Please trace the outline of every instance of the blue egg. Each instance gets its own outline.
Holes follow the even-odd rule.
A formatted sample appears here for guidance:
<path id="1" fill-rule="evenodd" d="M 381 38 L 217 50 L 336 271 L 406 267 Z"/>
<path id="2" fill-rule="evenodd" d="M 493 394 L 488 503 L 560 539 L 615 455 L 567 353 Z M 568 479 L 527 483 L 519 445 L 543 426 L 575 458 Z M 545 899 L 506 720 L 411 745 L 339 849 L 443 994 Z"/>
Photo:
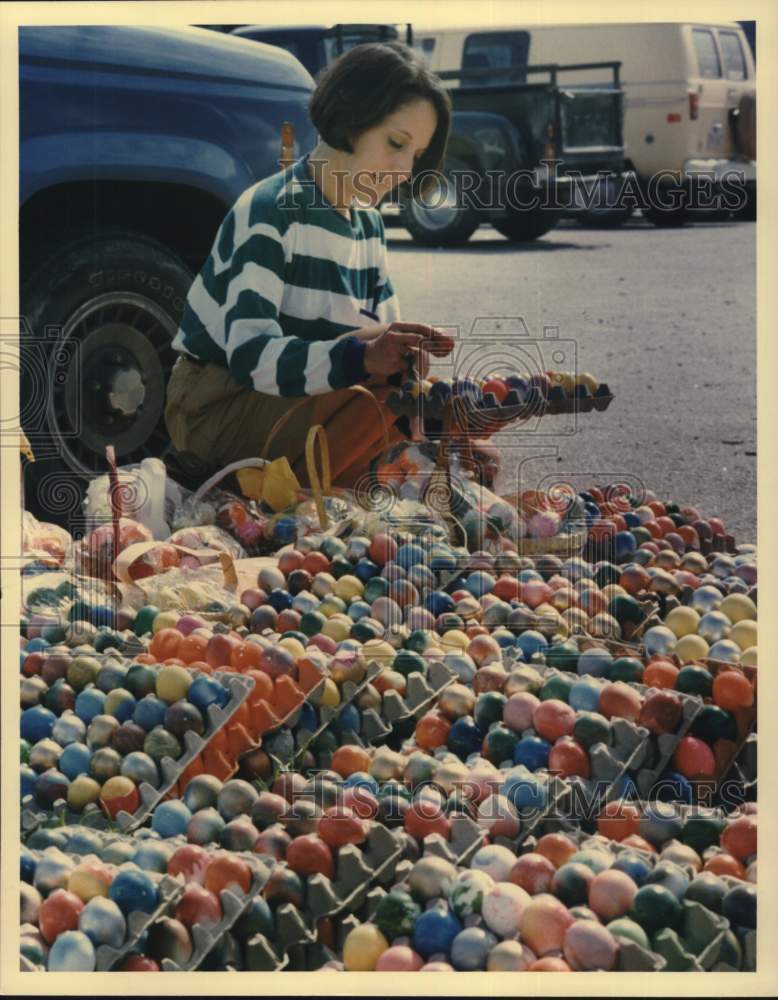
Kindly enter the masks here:
<path id="1" fill-rule="evenodd" d="M 280 517 L 275 523 L 273 529 L 273 537 L 275 541 L 285 545 L 295 541 L 298 535 L 298 527 L 297 520 L 293 517 Z"/>
<path id="2" fill-rule="evenodd" d="M 452 552 L 437 548 L 433 548 L 430 557 L 428 565 L 431 570 L 436 573 L 451 572 L 455 570 L 457 566 L 457 558 Z"/>
<path id="3" fill-rule="evenodd" d="M 463 761 L 471 754 L 478 752 L 483 744 L 484 734 L 471 716 L 465 716 L 456 720 L 450 728 L 447 740 L 447 747 Z"/>
<path id="4" fill-rule="evenodd" d="M 92 854 L 99 855 L 102 849 L 102 837 L 94 831 L 82 827 L 76 829 L 68 838 L 66 849 L 67 853 L 85 856 Z"/>
<path id="5" fill-rule="evenodd" d="M 520 764 L 532 771 L 547 767 L 551 744 L 547 741 L 536 736 L 528 736 L 520 740 L 514 748 L 513 759 L 514 764 Z"/>
<path id="6" fill-rule="evenodd" d="M 362 582 L 365 583 L 372 578 L 380 575 L 381 569 L 375 562 L 365 557 L 359 559 L 354 568 L 353 574 Z"/>
<path id="7" fill-rule="evenodd" d="M 348 616 L 354 621 L 358 621 L 365 617 L 369 617 L 371 613 L 371 605 L 364 601 L 359 599 L 357 599 L 352 601 L 347 610 Z"/>
<path id="8" fill-rule="evenodd" d="M 579 655 L 577 663 L 577 673 L 581 675 L 590 675 L 594 677 L 607 677 L 611 669 L 613 661 L 613 657 L 606 649 L 597 647 L 592 647 L 585 650 Z"/>
<path id="9" fill-rule="evenodd" d="M 492 638 L 497 642 L 501 649 L 507 649 L 515 646 L 515 636 L 508 628 L 496 628 L 492 634 Z M 519 649 L 519 660 L 525 660 L 523 652 Z"/>
<path id="10" fill-rule="evenodd" d="M 292 607 L 293 597 L 289 592 L 280 588 L 272 589 L 268 597 L 267 603 L 278 612 L 288 609 Z"/>
<path id="11" fill-rule="evenodd" d="M 106 698 L 106 694 L 94 686 L 90 686 L 80 691 L 75 700 L 74 709 L 79 718 L 88 725 L 96 715 L 103 714 L 103 709 Z"/>
<path id="12" fill-rule="evenodd" d="M 600 694 L 603 687 L 594 680 L 584 676 L 584 678 L 574 683 L 570 689 L 568 699 L 568 704 L 577 711 L 582 711 L 595 712 L 598 710 Z"/>
<path id="13" fill-rule="evenodd" d="M 535 581 L 543 582 L 543 577 L 541 573 L 533 569 L 523 569 L 519 574 L 517 578 L 520 583 L 525 583 Z"/>
<path id="14" fill-rule="evenodd" d="M 522 651 L 526 660 L 528 660 L 535 654 L 544 651 L 548 646 L 548 641 L 540 632 L 533 630 L 528 630 L 515 638 L 515 646 Z"/>
<path id="15" fill-rule="evenodd" d="M 622 515 L 628 528 L 633 528 L 641 525 L 640 517 L 635 513 L 629 510 Z"/>
<path id="16" fill-rule="evenodd" d="M 126 934 L 126 923 L 124 915 L 115 902 L 105 897 L 95 896 L 87 902 L 79 917 L 79 930 L 87 935 L 95 946 L 106 945 L 115 948 L 119 948 L 123 945 Z"/>
<path id="17" fill-rule="evenodd" d="M 424 601 L 424 607 L 436 618 L 443 614 L 450 613 L 454 611 L 456 604 L 452 597 L 443 591 L 438 590 L 428 595 Z"/>
<path id="18" fill-rule="evenodd" d="M 652 791 L 652 797 L 661 802 L 679 802 L 691 804 L 693 800 L 693 791 L 691 783 L 682 775 L 677 772 L 668 771 L 663 774 Z"/>
<path id="19" fill-rule="evenodd" d="M 655 884 L 663 886 L 675 895 L 678 900 L 682 902 L 690 883 L 690 879 L 682 867 L 670 860 L 659 860 L 653 867 L 645 879 L 645 884 Z"/>
<path id="20" fill-rule="evenodd" d="M 103 605 L 99 605 L 92 608 L 92 613 L 89 620 L 95 625 L 99 627 L 106 627 L 113 628 L 115 621 L 115 612 L 111 607 Z"/>
<path id="21" fill-rule="evenodd" d="M 216 679 L 206 675 L 200 675 L 194 679 L 187 692 L 187 699 L 205 715 L 209 705 L 215 705 L 222 708 L 229 699 L 229 691 Z M 133 717 L 134 721 L 138 722 L 138 710 L 145 698 L 137 704 Z"/>
<path id="22" fill-rule="evenodd" d="M 602 516 L 599 508 L 595 502 L 591 501 L 587 501 L 584 506 L 586 513 L 591 515 L 594 520 L 598 519 Z"/>
<path id="23" fill-rule="evenodd" d="M 41 705 L 36 705 L 24 710 L 21 715 L 20 730 L 21 737 L 31 743 L 35 743 L 50 736 L 57 717 L 53 712 Z"/>
<path id="24" fill-rule="evenodd" d="M 426 911 L 417 918 L 413 930 L 413 948 L 420 955 L 425 958 L 437 953 L 447 954 L 456 936 L 462 931 L 462 926 L 458 920 L 444 910 L 435 908 Z"/>
<path id="25" fill-rule="evenodd" d="M 429 401 L 435 406 L 441 406 L 445 404 L 450 397 L 452 390 L 449 382 L 441 380 L 432 384 L 429 393 Z"/>
<path id="26" fill-rule="evenodd" d="M 160 803 L 156 808 L 152 817 L 152 829 L 163 837 L 172 837 L 185 834 L 187 826 L 192 817 L 192 813 L 181 800 L 170 800 Z"/>
<path id="27" fill-rule="evenodd" d="M 25 651 L 27 653 L 37 652 L 46 650 L 51 645 L 48 641 L 41 637 L 37 637 L 28 641 Z"/>
<path id="28" fill-rule="evenodd" d="M 163 725 L 168 705 L 154 694 L 145 696 L 137 702 L 133 714 L 133 720 L 146 731 L 150 731 L 157 726 Z M 196 682 L 197 678 L 192 685 Z"/>
<path id="29" fill-rule="evenodd" d="M 135 709 L 137 705 L 136 699 L 127 691 L 127 696 L 122 698 L 114 708 L 113 712 L 113 716 L 121 723 L 128 721 L 133 719 Z"/>
<path id="30" fill-rule="evenodd" d="M 645 881 L 652 868 L 650 862 L 640 855 L 633 852 L 623 852 L 617 856 L 616 860 L 611 867 L 626 874 L 640 887 Z"/>
<path id="31" fill-rule="evenodd" d="M 109 888 L 109 898 L 115 902 L 125 916 L 134 911 L 150 913 L 156 908 L 158 895 L 156 886 L 148 874 L 137 868 L 119 870 Z"/>
<path id="32" fill-rule="evenodd" d="M 529 775 L 508 775 L 501 788 L 501 793 L 513 804 L 516 809 L 528 811 L 542 809 L 547 805 L 547 791 L 544 785 Z"/>
<path id="33" fill-rule="evenodd" d="M 33 884 L 35 872 L 37 864 L 35 857 L 28 848 L 22 845 L 20 856 L 20 879 L 26 883 Z"/>
<path id="34" fill-rule="evenodd" d="M 473 972 L 485 969 L 487 959 L 491 950 L 497 945 L 497 938 L 492 933 L 479 927 L 469 927 L 459 933 L 452 943 L 451 948 L 451 963 L 458 971 Z"/>
<path id="35" fill-rule="evenodd" d="M 411 566 L 425 562 L 425 553 L 423 548 L 419 545 L 412 543 L 405 543 L 398 549 L 395 561 L 400 566 L 407 571 Z"/>
<path id="36" fill-rule="evenodd" d="M 623 562 L 637 550 L 637 541 L 634 536 L 630 531 L 620 531 L 616 533 L 614 540 L 614 549 L 617 562 Z"/>
<path id="37" fill-rule="evenodd" d="M 479 598 L 490 592 L 494 586 L 496 581 L 492 575 L 483 571 L 475 571 L 468 576 L 463 587 L 475 597 Z"/>
<path id="38" fill-rule="evenodd" d="M 305 701 L 301 707 L 299 718 L 295 727 L 298 730 L 305 730 L 310 733 L 314 732 L 318 727 L 318 716 L 315 708 L 310 702 Z"/>
<path id="39" fill-rule="evenodd" d="M 91 757 L 91 752 L 85 744 L 80 742 L 74 742 L 65 747 L 60 757 L 58 766 L 60 771 L 72 780 L 82 774 L 88 774 Z"/>
<path id="40" fill-rule="evenodd" d="M 47 971 L 52 972 L 91 972 L 95 970 L 96 957 L 93 943 L 85 933 L 78 931 L 66 931 L 58 936 L 52 945 L 47 958 Z"/>
<path id="41" fill-rule="evenodd" d="M 137 847 L 130 860 L 144 871 L 151 871 L 163 874 L 166 873 L 170 854 L 169 848 L 161 841 L 148 840 L 143 842 Z"/>
<path id="42" fill-rule="evenodd" d="M 337 717 L 331 723 L 332 729 L 339 734 L 347 730 L 359 733 L 361 726 L 361 715 L 356 705 L 352 703 L 347 703 Z"/>
<path id="43" fill-rule="evenodd" d="M 353 772 L 343 782 L 343 788 L 356 787 L 363 787 L 374 795 L 378 795 L 379 786 L 377 780 L 371 775 L 366 772 Z"/>

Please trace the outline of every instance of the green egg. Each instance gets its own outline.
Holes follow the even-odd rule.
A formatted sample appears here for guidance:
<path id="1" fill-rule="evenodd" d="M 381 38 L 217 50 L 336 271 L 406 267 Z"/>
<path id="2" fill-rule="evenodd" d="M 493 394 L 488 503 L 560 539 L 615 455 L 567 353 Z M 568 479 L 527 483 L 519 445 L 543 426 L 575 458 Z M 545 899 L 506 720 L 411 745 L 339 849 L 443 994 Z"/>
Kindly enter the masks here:
<path id="1" fill-rule="evenodd" d="M 151 633 L 154 621 L 161 610 L 155 606 L 147 605 L 140 608 L 137 613 L 135 618 L 134 629 L 135 634 L 140 637 Z"/>
<path id="2" fill-rule="evenodd" d="M 709 671 L 703 667 L 688 665 L 680 670 L 676 679 L 675 689 L 682 693 L 698 695 L 704 698 L 710 697 L 712 692 L 713 678 Z"/>
<path id="3" fill-rule="evenodd" d="M 417 653 L 410 650 L 404 649 L 397 654 L 393 663 L 392 669 L 407 677 L 413 672 L 417 672 L 426 675 L 428 668 L 426 663 L 422 656 Z"/>
<path id="4" fill-rule="evenodd" d="M 571 675 L 560 674 L 551 677 L 545 682 L 538 696 L 541 701 L 556 699 L 568 703 L 570 689 L 575 682 L 575 678 Z"/>
<path id="5" fill-rule="evenodd" d="M 382 577 L 373 577 L 366 583 L 362 598 L 371 605 L 377 598 L 388 595 L 390 588 L 390 582 L 386 579 Z"/>
<path id="6" fill-rule="evenodd" d="M 421 629 L 417 629 L 410 632 L 404 643 L 404 648 L 413 652 L 422 653 L 432 645 L 432 638 L 431 633 L 427 630 Z"/>
<path id="7" fill-rule="evenodd" d="M 326 617 L 318 611 L 312 611 L 302 614 L 300 622 L 300 631 L 309 638 L 320 633 L 327 621 Z"/>
<path id="8" fill-rule="evenodd" d="M 641 683 L 644 671 L 644 667 L 641 661 L 634 657 L 620 657 L 613 662 L 607 678 L 613 681 L 621 681 L 627 683 Z"/>

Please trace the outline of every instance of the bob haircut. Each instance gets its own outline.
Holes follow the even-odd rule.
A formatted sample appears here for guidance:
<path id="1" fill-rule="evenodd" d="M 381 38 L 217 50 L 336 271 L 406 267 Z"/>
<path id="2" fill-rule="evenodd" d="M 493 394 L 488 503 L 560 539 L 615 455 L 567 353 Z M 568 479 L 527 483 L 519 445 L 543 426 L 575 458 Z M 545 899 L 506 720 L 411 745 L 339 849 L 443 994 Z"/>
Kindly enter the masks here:
<path id="1" fill-rule="evenodd" d="M 331 148 L 353 153 L 352 141 L 365 131 L 377 125 L 400 107 L 419 99 L 429 100 L 434 106 L 437 116 L 437 126 L 426 151 L 420 156 L 412 169 L 410 183 L 415 191 L 418 185 L 413 182 L 421 176 L 421 190 L 435 183 L 434 173 L 442 167 L 451 121 L 451 101 L 441 82 L 411 48 L 399 42 L 361 44 L 349 50 L 332 63 L 321 75 L 309 103 L 310 117 L 320 136 Z"/>

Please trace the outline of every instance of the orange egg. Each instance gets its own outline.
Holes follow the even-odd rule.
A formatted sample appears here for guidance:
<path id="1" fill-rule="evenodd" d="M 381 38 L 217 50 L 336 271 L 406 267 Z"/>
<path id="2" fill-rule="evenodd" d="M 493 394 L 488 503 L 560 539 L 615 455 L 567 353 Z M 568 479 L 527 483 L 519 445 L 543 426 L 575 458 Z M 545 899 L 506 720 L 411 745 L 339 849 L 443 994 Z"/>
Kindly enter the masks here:
<path id="1" fill-rule="evenodd" d="M 638 808 L 633 803 L 617 799 L 606 803 L 597 820 L 597 831 L 612 840 L 621 841 L 627 837 L 638 834 L 640 815 Z"/>
<path id="2" fill-rule="evenodd" d="M 451 725 L 450 721 L 437 712 L 428 712 L 418 720 L 414 734 L 416 742 L 421 749 L 432 751 L 446 744 Z"/>
<path id="3" fill-rule="evenodd" d="M 338 748 L 333 755 L 331 763 L 331 769 L 345 778 L 354 773 L 368 771 L 371 761 L 370 755 L 364 748 L 354 745 L 345 745 Z"/>
<path id="4" fill-rule="evenodd" d="M 534 851 L 547 857 L 557 869 L 566 862 L 572 854 L 576 853 L 578 849 L 571 839 L 562 833 L 548 833 L 539 839 Z"/>
<path id="5" fill-rule="evenodd" d="M 642 697 L 636 689 L 623 682 L 617 681 L 604 687 L 599 697 L 599 711 L 607 718 L 623 718 L 634 722 L 639 715 L 642 704 Z"/>
<path id="6" fill-rule="evenodd" d="M 678 667 L 666 660 L 658 660 L 648 663 L 643 675 L 642 683 L 648 687 L 653 687 L 663 689 L 674 689 L 679 671 Z"/>
<path id="7" fill-rule="evenodd" d="M 746 868 L 735 858 L 731 854 L 725 853 L 718 853 L 710 857 L 703 866 L 703 871 L 709 871 L 718 876 L 725 875 L 731 876 L 746 881 Z"/>
<path id="8" fill-rule="evenodd" d="M 183 661 L 188 664 L 198 660 L 204 660 L 210 664 L 211 660 L 207 655 L 209 640 L 204 636 L 192 633 L 190 635 L 182 638 L 178 648 L 178 654 Z"/>
<path id="9" fill-rule="evenodd" d="M 153 635 L 149 647 L 150 654 L 154 656 L 158 662 L 170 657 L 178 656 L 179 648 L 185 637 L 176 628 L 164 628 Z"/>
<path id="10" fill-rule="evenodd" d="M 733 820 L 725 827 L 720 839 L 722 847 L 738 860 L 744 862 L 749 858 L 757 853 L 757 828 L 756 817 L 752 815 L 744 815 Z"/>
<path id="11" fill-rule="evenodd" d="M 743 674 L 735 670 L 720 670 L 714 679 L 712 693 L 714 703 L 720 707 L 729 711 L 749 707 L 753 704 L 754 698 L 753 687 Z"/>

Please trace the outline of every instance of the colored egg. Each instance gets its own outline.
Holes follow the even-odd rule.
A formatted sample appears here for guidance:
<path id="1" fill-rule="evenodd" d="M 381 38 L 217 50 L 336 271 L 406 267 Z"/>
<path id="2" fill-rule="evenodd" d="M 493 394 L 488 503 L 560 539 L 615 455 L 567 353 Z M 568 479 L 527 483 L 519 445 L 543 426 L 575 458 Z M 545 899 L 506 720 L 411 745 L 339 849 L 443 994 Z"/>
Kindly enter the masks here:
<path id="1" fill-rule="evenodd" d="M 519 929 L 522 941 L 537 955 L 541 957 L 547 953 L 561 950 L 567 930 L 574 922 L 574 918 L 563 904 L 552 896 L 544 894 L 531 899 L 524 909 L 520 922 Z"/>
<path id="2" fill-rule="evenodd" d="M 362 924 L 350 931 L 346 937 L 343 947 L 343 960 L 346 971 L 374 971 L 380 956 L 389 949 L 389 943 L 377 927 L 371 924 Z"/>
<path id="3" fill-rule="evenodd" d="M 92 972 L 95 968 L 96 960 L 95 949 L 89 937 L 85 934 L 76 930 L 67 930 L 59 935 L 52 945 L 47 958 L 47 968 L 49 972 Z"/>
<path id="4" fill-rule="evenodd" d="M 444 954 L 448 955 L 452 944 L 457 935 L 462 930 L 462 926 L 456 918 L 443 910 L 433 908 L 422 913 L 415 923 L 412 939 L 413 949 L 424 958 L 437 954 Z"/>
<path id="5" fill-rule="evenodd" d="M 588 920 L 576 920 L 567 930 L 563 944 L 564 957 L 573 971 L 608 971 L 614 968 L 618 951 L 618 942 L 607 928 L 594 921 Z"/>
<path id="6" fill-rule="evenodd" d="M 124 942 L 126 934 L 126 923 L 124 915 L 115 902 L 102 896 L 93 896 L 80 913 L 78 929 L 89 937 L 96 949 L 101 945 L 107 945 L 114 948 L 120 948 Z"/>

